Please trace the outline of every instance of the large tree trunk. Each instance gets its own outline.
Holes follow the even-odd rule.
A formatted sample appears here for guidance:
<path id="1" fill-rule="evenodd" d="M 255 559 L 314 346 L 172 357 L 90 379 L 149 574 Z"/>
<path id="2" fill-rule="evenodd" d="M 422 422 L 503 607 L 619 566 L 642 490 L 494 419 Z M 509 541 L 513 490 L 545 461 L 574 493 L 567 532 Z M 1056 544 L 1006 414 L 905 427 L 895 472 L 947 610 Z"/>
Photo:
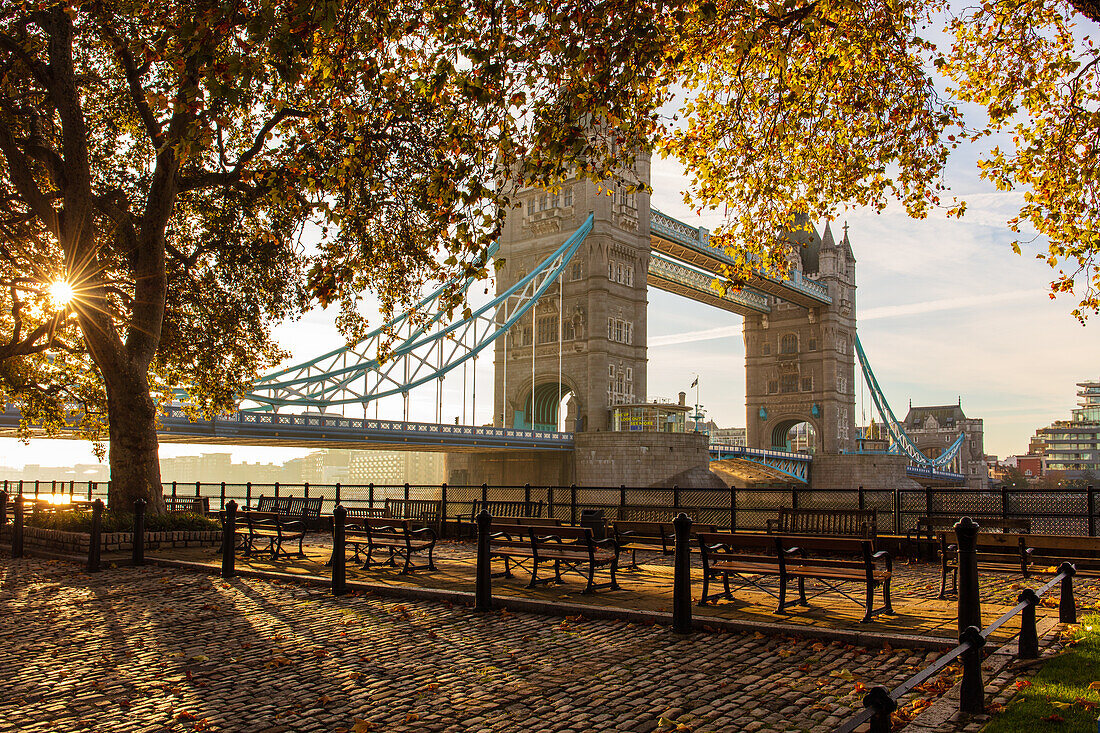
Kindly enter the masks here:
<path id="1" fill-rule="evenodd" d="M 156 427 L 157 423 L 156 406 L 150 394 L 145 368 L 132 367 L 104 374 L 107 394 L 110 444 L 109 459 L 111 474 L 109 505 L 117 510 L 132 511 L 135 499 L 140 498 L 147 500 L 147 512 L 158 514 L 166 512 L 162 490 Z"/>

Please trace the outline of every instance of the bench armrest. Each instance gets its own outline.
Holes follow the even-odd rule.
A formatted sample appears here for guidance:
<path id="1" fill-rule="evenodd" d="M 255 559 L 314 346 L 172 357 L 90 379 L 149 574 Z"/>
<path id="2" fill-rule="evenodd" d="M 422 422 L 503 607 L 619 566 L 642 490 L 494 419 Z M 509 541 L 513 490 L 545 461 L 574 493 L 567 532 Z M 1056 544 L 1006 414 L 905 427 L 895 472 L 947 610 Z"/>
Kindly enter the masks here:
<path id="1" fill-rule="evenodd" d="M 601 540 L 593 540 L 593 544 L 598 547 L 607 547 L 614 550 L 617 555 L 619 551 L 619 546 L 614 538 L 609 537 Z"/>
<path id="2" fill-rule="evenodd" d="M 892 558 L 889 552 L 885 550 L 881 550 L 871 554 L 872 561 L 882 559 L 885 561 L 885 566 L 887 571 L 892 571 Z"/>
<path id="3" fill-rule="evenodd" d="M 437 539 L 438 535 L 432 527 L 425 527 L 417 529 L 410 529 L 409 532 L 410 535 L 416 535 L 429 534 L 433 540 Z"/>
<path id="4" fill-rule="evenodd" d="M 766 519 L 766 530 L 768 534 L 773 533 L 773 527 L 777 527 L 779 524 L 779 519 Z"/>

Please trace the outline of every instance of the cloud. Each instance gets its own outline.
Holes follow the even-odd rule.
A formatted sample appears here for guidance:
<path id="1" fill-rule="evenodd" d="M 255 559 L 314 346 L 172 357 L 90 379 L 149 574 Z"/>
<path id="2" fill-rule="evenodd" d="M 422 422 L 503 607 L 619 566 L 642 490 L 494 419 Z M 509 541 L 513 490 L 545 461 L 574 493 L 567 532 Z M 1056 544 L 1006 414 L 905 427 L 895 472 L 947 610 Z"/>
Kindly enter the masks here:
<path id="1" fill-rule="evenodd" d="M 742 325 L 718 327 L 710 329 L 659 336 L 649 338 L 647 346 L 651 348 L 724 338 L 742 335 Z"/>
<path id="2" fill-rule="evenodd" d="M 859 313 L 860 322 L 881 319 L 915 315 L 939 311 L 952 310 L 999 303 L 1028 300 L 1045 295 L 1048 291 L 1044 289 L 1029 289 L 1002 293 L 944 298 L 898 305 L 875 307 Z"/>

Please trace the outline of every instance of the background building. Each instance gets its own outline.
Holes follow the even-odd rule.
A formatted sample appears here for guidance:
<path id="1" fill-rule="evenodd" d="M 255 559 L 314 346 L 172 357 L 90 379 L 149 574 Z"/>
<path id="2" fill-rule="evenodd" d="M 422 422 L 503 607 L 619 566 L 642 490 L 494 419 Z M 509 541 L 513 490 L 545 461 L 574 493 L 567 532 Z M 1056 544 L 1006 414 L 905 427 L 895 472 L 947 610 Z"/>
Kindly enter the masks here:
<path id="1" fill-rule="evenodd" d="M 957 455 L 944 470 L 965 474 L 968 488 L 982 489 L 988 487 L 988 472 L 984 450 L 984 419 L 968 418 L 962 410 L 961 402 L 954 405 L 915 407 L 911 404 L 904 421 L 904 429 L 920 451 L 930 458 L 936 458 L 946 451 L 956 440 L 961 431 L 967 435 Z"/>
<path id="2" fill-rule="evenodd" d="M 1058 421 L 1047 427 L 1039 429 L 1031 442 L 1031 447 L 1042 454 L 1042 471 L 1053 479 L 1076 482 L 1094 483 L 1100 479 L 1100 381 L 1085 381 L 1078 384 L 1079 407 L 1071 411 L 1071 419 L 1067 421 Z"/>

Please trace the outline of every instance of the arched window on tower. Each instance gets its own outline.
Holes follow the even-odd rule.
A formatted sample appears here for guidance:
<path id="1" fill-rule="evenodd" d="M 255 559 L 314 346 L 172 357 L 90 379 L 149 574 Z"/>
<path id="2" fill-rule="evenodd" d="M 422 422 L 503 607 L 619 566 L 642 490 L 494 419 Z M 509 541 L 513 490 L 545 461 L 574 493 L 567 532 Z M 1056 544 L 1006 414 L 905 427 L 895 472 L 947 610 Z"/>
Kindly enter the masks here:
<path id="1" fill-rule="evenodd" d="M 786 334 L 781 338 L 780 349 L 780 354 L 796 354 L 798 351 L 798 342 L 796 334 Z"/>

